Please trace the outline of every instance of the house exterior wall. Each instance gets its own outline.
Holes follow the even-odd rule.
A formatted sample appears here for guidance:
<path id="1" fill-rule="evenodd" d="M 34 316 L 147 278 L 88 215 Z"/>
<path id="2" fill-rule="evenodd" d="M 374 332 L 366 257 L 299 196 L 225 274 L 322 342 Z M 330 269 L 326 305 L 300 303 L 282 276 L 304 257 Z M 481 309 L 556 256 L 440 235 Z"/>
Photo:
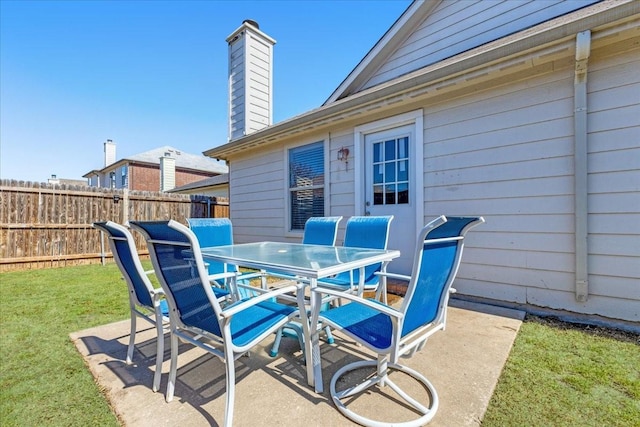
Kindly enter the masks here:
<path id="1" fill-rule="evenodd" d="M 285 161 L 282 147 L 278 146 L 254 152 L 250 155 L 237 160 L 230 169 L 230 194 L 229 198 L 231 215 L 234 226 L 234 242 L 243 243 L 264 240 L 285 241 L 285 190 L 286 186 L 284 175 Z"/>
<path id="2" fill-rule="evenodd" d="M 159 165 L 135 164 L 129 164 L 129 190 L 152 191 L 160 191 L 160 172 Z M 211 174 L 205 173 L 201 173 L 176 169 L 175 174 L 175 185 L 180 186 L 195 182 L 211 176 Z"/>
<path id="3" fill-rule="evenodd" d="M 287 239 L 284 220 L 286 197 L 285 147 L 292 144 L 324 139 L 330 166 L 326 193 L 331 205 L 327 215 L 351 216 L 355 212 L 353 163 L 363 159 L 350 158 L 349 166 L 335 160 L 341 146 L 353 151 L 354 127 L 408 111 L 423 109 L 423 139 L 424 223 L 438 215 L 483 215 L 487 222 L 467 237 L 465 255 L 455 285 L 460 294 L 541 306 L 640 322 L 640 186 L 640 59 L 637 28 L 630 30 L 636 36 L 609 43 L 606 38 L 595 35 L 588 68 L 588 233 L 589 297 L 585 303 L 575 300 L 574 118 L 574 44 L 569 39 L 544 61 L 537 57 L 527 71 L 503 69 L 458 87 L 448 87 L 416 101 L 394 104 L 393 109 L 372 113 L 330 128 L 323 137 L 304 135 L 232 157 L 230 174 L 231 214 L 238 242 Z"/>
<path id="4" fill-rule="evenodd" d="M 425 219 L 442 213 L 483 215 L 488 222 L 468 237 L 464 262 L 459 272 L 455 287 L 464 294 L 638 321 L 640 316 L 640 230 L 637 224 L 640 217 L 640 126 L 640 78 L 630 70 L 640 67 L 638 48 L 607 57 L 596 51 L 590 60 L 588 92 L 589 114 L 588 146 L 589 176 L 589 299 L 581 304 L 575 300 L 573 138 L 573 68 L 569 67 L 493 88 L 454 100 L 425 106 Z"/>

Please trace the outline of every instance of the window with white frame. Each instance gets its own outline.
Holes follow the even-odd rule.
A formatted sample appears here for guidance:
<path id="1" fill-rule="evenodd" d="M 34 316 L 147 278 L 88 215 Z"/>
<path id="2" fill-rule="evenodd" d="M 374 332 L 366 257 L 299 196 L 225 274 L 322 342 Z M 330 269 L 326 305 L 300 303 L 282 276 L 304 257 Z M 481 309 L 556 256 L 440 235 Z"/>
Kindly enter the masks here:
<path id="1" fill-rule="evenodd" d="M 293 148 L 288 151 L 289 184 L 289 198 L 290 230 L 303 230 L 307 219 L 311 217 L 324 216 L 324 184 L 325 180 L 324 173 L 324 145 L 322 141 Z"/>

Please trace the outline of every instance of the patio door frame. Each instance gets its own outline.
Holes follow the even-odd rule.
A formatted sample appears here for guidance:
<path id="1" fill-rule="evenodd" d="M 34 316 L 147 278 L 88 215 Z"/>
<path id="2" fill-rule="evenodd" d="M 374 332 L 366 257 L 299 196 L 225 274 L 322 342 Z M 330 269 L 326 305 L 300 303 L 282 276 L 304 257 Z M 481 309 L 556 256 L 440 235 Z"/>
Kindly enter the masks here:
<path id="1" fill-rule="evenodd" d="M 415 170 L 415 182 L 410 187 L 410 198 L 415 201 L 414 207 L 415 213 L 414 236 L 421 230 L 424 219 L 424 195 L 423 170 L 424 158 L 423 154 L 424 144 L 424 118 L 422 109 L 416 110 L 358 126 L 354 128 L 354 157 L 359 160 L 354 163 L 354 198 L 355 204 L 354 215 L 360 216 L 365 214 L 366 177 L 365 140 L 366 135 L 398 127 L 410 125 L 414 127 L 415 141 L 410 141 L 411 147 L 413 151 L 411 167 Z"/>

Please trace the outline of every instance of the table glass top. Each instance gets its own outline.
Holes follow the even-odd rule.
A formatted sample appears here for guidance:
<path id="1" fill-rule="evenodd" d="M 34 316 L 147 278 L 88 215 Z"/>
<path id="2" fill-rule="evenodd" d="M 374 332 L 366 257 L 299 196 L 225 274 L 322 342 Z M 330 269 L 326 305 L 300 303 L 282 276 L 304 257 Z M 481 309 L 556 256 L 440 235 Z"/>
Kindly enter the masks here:
<path id="1" fill-rule="evenodd" d="M 203 257 L 208 257 L 242 266 L 279 269 L 286 271 L 313 272 L 315 276 L 325 270 L 338 268 L 342 270 L 359 267 L 377 262 L 388 261 L 399 256 L 400 252 L 396 250 L 385 250 L 336 246 L 309 245 L 303 244 L 276 242 L 258 242 L 252 243 L 202 248 Z"/>

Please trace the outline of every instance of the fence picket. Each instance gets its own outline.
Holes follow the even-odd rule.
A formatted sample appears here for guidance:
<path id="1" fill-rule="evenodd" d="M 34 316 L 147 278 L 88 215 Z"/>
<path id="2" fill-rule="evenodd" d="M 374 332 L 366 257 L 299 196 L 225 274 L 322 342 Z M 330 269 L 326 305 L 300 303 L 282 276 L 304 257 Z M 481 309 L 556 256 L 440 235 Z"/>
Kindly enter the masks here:
<path id="1" fill-rule="evenodd" d="M 12 180 L 0 180 L 0 271 L 30 269 L 101 262 L 102 258 L 111 256 L 108 245 L 104 246 L 105 254 L 101 248 L 100 233 L 91 227 L 92 222 L 110 220 L 121 223 L 127 220 L 149 220 L 172 219 L 186 224 L 186 217 L 229 217 L 228 200 L 224 198 L 155 192 L 125 190 L 25 182 Z M 146 246 L 142 239 L 135 238 L 140 254 L 147 254 Z"/>

